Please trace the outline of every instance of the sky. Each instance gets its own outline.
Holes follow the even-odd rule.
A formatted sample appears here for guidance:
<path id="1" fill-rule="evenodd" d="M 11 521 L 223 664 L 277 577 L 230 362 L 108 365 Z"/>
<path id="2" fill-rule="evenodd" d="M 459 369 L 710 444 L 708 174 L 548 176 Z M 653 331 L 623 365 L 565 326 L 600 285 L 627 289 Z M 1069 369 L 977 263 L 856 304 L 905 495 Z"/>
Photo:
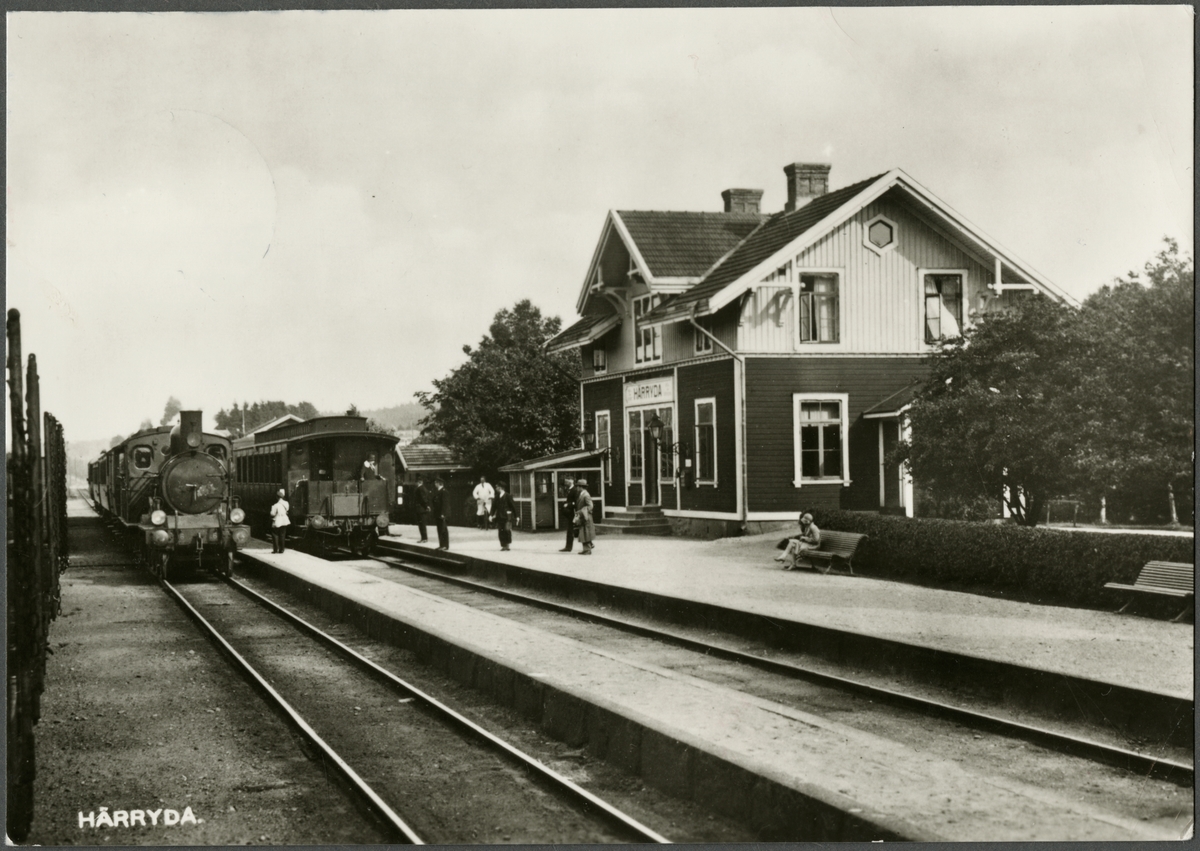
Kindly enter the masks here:
<path id="1" fill-rule="evenodd" d="M 1193 12 L 1188 6 L 475 10 L 201 13 L 10 13 L 7 17 L 6 301 L 21 311 L 25 352 L 37 352 L 44 408 L 57 414 L 70 441 L 106 439 L 159 419 L 169 396 L 211 415 L 242 400 L 312 401 L 320 410 L 371 409 L 404 403 L 464 361 L 463 344 L 477 344 L 496 312 L 525 298 L 568 325 L 608 209 L 720 211 L 726 187 L 763 188 L 763 211 L 781 210 L 787 197 L 782 168 L 790 162 L 829 162 L 831 190 L 898 166 L 1040 273 L 1079 299 L 1151 259 L 1169 235 L 1191 254 L 1193 227 Z"/>

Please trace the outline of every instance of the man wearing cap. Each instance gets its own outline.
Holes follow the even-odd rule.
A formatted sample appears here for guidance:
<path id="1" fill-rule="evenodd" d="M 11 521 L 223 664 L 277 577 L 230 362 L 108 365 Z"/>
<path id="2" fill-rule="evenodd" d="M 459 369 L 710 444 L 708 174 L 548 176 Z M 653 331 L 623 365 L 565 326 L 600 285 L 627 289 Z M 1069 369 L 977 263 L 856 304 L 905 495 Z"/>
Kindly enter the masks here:
<path id="1" fill-rule="evenodd" d="M 290 523 L 288 514 L 290 506 L 285 497 L 285 489 L 278 489 L 278 501 L 271 508 L 270 513 L 272 520 L 273 553 L 283 553 L 285 549 L 287 527 Z"/>
<path id="2" fill-rule="evenodd" d="M 566 543 L 561 552 L 572 552 L 576 533 L 575 523 L 576 509 L 576 501 L 580 493 L 573 476 L 567 475 L 563 478 L 568 487 L 562 511 L 566 533 Z"/>

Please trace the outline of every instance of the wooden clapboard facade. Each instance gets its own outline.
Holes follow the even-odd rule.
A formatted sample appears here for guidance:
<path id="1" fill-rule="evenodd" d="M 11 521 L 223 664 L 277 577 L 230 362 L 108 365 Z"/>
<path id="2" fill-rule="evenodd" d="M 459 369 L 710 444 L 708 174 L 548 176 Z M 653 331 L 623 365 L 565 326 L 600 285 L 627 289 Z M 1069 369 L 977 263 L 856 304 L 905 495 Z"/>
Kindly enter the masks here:
<path id="1" fill-rule="evenodd" d="M 609 211 L 578 299 L 579 320 L 547 343 L 548 351 L 581 350 L 581 429 L 606 456 L 606 508 L 611 514 L 642 506 L 659 506 L 674 524 L 726 532 L 794 518 L 800 509 L 822 507 L 914 513 L 912 481 L 887 456 L 906 430 L 905 412 L 938 339 L 957 335 L 981 316 L 1036 291 L 1069 302 L 1069 297 L 898 168 L 830 192 L 828 164 L 787 165 L 788 205 L 775 215 L 759 211 L 760 190 L 726 189 L 724 213 Z"/>

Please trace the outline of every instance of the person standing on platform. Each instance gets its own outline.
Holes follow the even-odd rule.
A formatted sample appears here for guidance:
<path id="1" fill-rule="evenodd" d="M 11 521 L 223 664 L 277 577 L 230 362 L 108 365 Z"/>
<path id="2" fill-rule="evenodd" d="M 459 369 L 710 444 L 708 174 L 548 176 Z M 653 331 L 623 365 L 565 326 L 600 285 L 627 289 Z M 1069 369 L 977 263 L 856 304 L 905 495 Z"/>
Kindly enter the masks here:
<path id="1" fill-rule="evenodd" d="M 578 495 L 575 502 L 576 507 L 575 522 L 578 529 L 578 536 L 583 548 L 580 554 L 585 555 L 591 554 L 594 548 L 595 529 L 592 515 L 593 503 L 587 488 L 586 478 L 580 477 L 577 482 Z"/>
<path id="2" fill-rule="evenodd" d="M 446 514 L 448 498 L 443 481 L 438 477 L 434 482 L 435 488 L 430 500 L 431 515 L 436 525 L 439 543 L 438 550 L 449 550 L 449 536 L 446 518 Z"/>
<path id="3" fill-rule="evenodd" d="M 479 528 L 486 531 L 488 528 L 492 502 L 496 494 L 492 487 L 487 481 L 485 476 L 481 476 L 478 484 L 474 489 L 472 494 L 476 503 L 476 512 Z"/>
<path id="4" fill-rule="evenodd" d="M 423 475 L 417 475 L 417 484 L 414 490 L 414 506 L 420 538 L 418 543 L 428 543 L 427 525 L 430 507 L 430 496 L 426 488 Z"/>
<path id="5" fill-rule="evenodd" d="M 514 501 L 503 483 L 496 483 L 496 496 L 492 504 L 492 513 L 491 518 L 497 529 L 502 551 L 509 551 L 512 540 L 512 533 L 513 525 L 517 516 L 517 508 Z"/>
<path id="6" fill-rule="evenodd" d="M 272 524 L 273 553 L 283 553 L 285 548 L 287 528 L 290 523 L 288 513 L 290 509 L 290 505 L 286 499 L 284 489 L 278 489 L 278 498 L 271 508 L 270 513 Z"/>
<path id="7" fill-rule="evenodd" d="M 563 478 L 568 487 L 563 507 L 562 514 L 566 528 L 566 543 L 561 552 L 572 552 L 576 532 L 575 528 L 576 504 L 579 493 L 579 489 L 576 484 L 573 476 L 568 475 Z"/>

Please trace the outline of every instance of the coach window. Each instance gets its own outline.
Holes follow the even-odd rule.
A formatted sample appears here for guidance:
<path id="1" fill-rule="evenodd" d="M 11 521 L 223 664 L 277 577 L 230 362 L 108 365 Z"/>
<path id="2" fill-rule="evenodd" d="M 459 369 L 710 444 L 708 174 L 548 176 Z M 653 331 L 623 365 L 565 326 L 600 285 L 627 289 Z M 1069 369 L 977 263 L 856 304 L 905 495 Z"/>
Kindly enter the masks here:
<path id="1" fill-rule="evenodd" d="M 132 459 L 134 467 L 142 470 L 150 468 L 153 462 L 153 450 L 148 446 L 136 446 L 132 452 Z"/>
<path id="2" fill-rule="evenodd" d="M 218 444 L 209 446 L 208 450 L 208 454 L 220 461 L 225 462 L 225 448 L 221 445 Z"/>

